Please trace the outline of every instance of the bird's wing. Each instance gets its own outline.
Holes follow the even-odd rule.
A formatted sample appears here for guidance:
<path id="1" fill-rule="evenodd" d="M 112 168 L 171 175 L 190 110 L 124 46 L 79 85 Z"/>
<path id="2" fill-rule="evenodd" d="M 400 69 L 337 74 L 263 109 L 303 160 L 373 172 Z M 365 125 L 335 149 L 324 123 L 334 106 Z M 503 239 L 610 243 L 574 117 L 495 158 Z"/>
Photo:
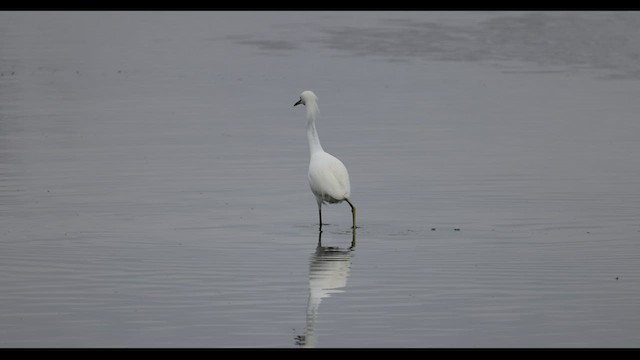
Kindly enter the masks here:
<path id="1" fill-rule="evenodd" d="M 309 165 L 309 182 L 313 192 L 325 200 L 327 196 L 337 201 L 340 201 L 350 196 L 350 185 L 349 176 L 346 168 L 340 160 L 327 153 L 323 153 L 313 157 Z"/>

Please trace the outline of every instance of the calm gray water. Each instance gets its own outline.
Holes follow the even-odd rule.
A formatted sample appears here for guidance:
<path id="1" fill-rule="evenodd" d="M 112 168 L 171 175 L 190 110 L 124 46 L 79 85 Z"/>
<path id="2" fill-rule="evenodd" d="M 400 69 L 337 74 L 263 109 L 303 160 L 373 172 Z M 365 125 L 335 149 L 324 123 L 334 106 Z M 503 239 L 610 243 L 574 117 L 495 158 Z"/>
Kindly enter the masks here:
<path id="1" fill-rule="evenodd" d="M 51 12 L 0 12 L 0 347 L 638 347 L 640 343 L 640 13 L 634 12 Z M 325 230 L 319 240 L 316 202 L 307 185 L 308 152 L 304 109 L 292 106 L 303 90 L 313 90 L 320 99 L 319 135 L 325 149 L 342 159 L 349 169 L 359 225 L 353 242 L 348 204 L 324 207 Z"/>

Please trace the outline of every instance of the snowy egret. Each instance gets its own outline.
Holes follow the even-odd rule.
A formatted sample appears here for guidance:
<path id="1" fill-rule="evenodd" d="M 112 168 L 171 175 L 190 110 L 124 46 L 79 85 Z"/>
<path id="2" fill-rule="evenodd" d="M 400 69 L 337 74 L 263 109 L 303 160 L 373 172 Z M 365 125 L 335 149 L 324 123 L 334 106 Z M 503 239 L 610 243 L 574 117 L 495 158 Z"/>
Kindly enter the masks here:
<path id="1" fill-rule="evenodd" d="M 319 213 L 319 224 L 320 232 L 322 229 L 322 217 L 321 208 L 323 203 L 338 203 L 345 201 L 350 205 L 352 212 L 352 227 L 355 232 L 356 226 L 355 220 L 356 216 L 356 209 L 349 200 L 350 192 L 350 184 L 348 172 L 344 164 L 337 158 L 323 150 L 319 140 L 315 124 L 317 115 L 319 111 L 317 102 L 318 98 L 312 91 L 303 91 L 294 106 L 301 104 L 305 105 L 307 109 L 307 136 L 309 144 L 310 156 L 308 175 L 311 190 L 315 196 L 317 201 Z"/>

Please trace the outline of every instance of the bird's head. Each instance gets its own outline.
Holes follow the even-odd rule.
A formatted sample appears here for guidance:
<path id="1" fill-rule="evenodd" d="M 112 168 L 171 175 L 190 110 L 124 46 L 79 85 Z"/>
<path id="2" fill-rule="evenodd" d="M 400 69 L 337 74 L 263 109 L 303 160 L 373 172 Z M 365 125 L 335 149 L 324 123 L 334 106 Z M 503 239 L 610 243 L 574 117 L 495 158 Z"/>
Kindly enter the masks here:
<path id="1" fill-rule="evenodd" d="M 303 91 L 300 96 L 300 99 L 293 105 L 296 106 L 300 104 L 307 106 L 307 103 L 311 102 L 316 103 L 318 99 L 316 95 L 311 91 Z"/>

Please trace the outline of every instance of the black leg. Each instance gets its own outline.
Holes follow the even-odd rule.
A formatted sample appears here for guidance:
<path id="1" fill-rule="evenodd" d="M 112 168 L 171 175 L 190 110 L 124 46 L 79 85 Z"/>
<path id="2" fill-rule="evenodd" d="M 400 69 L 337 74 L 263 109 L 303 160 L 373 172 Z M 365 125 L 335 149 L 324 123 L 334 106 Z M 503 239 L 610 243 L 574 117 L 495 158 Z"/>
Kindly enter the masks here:
<path id="1" fill-rule="evenodd" d="M 322 231 L 322 221 L 321 208 L 321 204 L 318 204 L 319 214 L 319 230 Z"/>
<path id="2" fill-rule="evenodd" d="M 352 222 L 353 224 L 352 229 L 356 230 L 356 209 L 351 202 L 347 199 L 345 199 L 350 206 L 352 210 Z"/>
<path id="3" fill-rule="evenodd" d="M 356 230 L 355 227 L 352 231 L 352 240 L 351 247 L 348 249 L 353 250 L 354 250 L 356 245 Z"/>

